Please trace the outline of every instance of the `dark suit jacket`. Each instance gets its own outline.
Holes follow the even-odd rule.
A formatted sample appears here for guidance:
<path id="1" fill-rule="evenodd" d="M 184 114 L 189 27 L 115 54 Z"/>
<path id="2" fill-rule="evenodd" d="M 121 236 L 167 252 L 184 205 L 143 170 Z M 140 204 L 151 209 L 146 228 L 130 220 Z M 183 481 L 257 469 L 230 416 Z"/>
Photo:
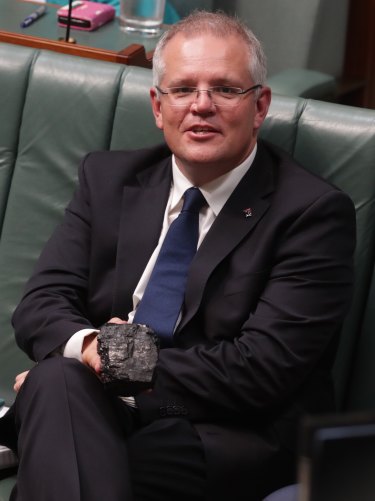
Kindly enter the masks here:
<path id="1" fill-rule="evenodd" d="M 337 335 L 351 296 L 352 278 L 352 257 L 355 240 L 355 216 L 352 203 L 344 193 L 298 166 L 286 155 L 275 148 L 260 142 L 255 161 L 218 216 L 198 251 L 189 274 L 182 319 L 174 338 L 175 348 L 161 350 L 153 392 L 136 397 L 143 422 L 171 415 L 181 415 L 191 420 L 198 429 L 206 449 L 209 476 L 218 491 L 231 493 L 231 486 L 252 483 L 251 492 L 257 492 L 256 478 L 272 487 L 272 479 L 290 472 L 289 454 L 295 447 L 296 420 L 305 412 L 330 411 L 334 406 L 330 371 L 337 343 Z M 81 164 L 79 187 L 60 225 L 43 252 L 25 295 L 14 316 L 17 343 L 34 359 L 39 361 L 67 341 L 80 328 L 99 326 L 115 315 L 125 318 L 132 307 L 132 293 L 158 241 L 171 182 L 171 159 L 169 150 L 163 145 L 151 149 L 131 152 L 101 152 L 88 155 Z M 249 485 L 244 499 L 258 499 L 249 496 Z"/>

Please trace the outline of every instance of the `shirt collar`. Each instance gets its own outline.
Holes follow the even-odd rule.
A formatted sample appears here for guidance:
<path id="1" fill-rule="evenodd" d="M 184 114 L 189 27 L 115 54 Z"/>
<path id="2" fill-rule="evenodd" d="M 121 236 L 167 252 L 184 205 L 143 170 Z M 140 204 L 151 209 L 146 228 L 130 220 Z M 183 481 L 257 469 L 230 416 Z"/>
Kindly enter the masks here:
<path id="1" fill-rule="evenodd" d="M 213 213 L 217 216 L 228 199 L 236 187 L 253 163 L 257 149 L 256 144 L 249 156 L 239 165 L 227 173 L 212 181 L 201 186 L 200 189 Z M 182 200 L 184 192 L 189 188 L 193 186 L 191 182 L 185 177 L 177 166 L 175 156 L 172 154 L 172 171 L 173 181 L 171 197 L 170 210 L 174 210 L 179 205 Z"/>

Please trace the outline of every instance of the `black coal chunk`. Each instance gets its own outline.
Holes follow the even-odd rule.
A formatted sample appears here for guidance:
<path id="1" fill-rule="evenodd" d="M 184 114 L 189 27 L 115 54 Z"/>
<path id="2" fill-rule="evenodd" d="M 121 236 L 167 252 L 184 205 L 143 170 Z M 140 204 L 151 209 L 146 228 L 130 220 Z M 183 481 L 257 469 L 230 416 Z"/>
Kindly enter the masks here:
<path id="1" fill-rule="evenodd" d="M 102 368 L 101 378 L 103 383 L 107 386 L 109 390 L 118 395 L 125 396 L 135 395 L 141 391 L 152 387 L 155 366 L 158 360 L 159 344 L 159 340 L 152 330 L 146 326 L 137 324 L 119 324 L 107 323 L 102 327 L 98 336 L 98 352 L 101 358 Z"/>

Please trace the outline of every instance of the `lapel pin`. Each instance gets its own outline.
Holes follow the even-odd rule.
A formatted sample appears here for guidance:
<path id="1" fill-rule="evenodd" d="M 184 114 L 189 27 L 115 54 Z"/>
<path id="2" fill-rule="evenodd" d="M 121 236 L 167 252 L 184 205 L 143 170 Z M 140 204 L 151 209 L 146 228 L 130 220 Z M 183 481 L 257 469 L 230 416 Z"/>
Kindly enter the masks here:
<path id="1" fill-rule="evenodd" d="M 246 218 L 251 217 L 252 215 L 252 210 L 251 208 L 247 208 L 243 210 L 243 212 Z"/>

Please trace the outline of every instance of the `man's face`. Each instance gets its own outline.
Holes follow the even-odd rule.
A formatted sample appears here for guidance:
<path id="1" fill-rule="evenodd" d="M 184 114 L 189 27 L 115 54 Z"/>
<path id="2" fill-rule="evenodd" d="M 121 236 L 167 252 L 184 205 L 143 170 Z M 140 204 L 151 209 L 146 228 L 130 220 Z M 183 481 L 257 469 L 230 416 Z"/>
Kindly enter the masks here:
<path id="1" fill-rule="evenodd" d="M 215 106 L 207 92 L 201 92 L 189 107 L 176 107 L 170 105 L 169 96 L 161 95 L 157 98 L 156 89 L 151 90 L 152 105 L 157 125 L 164 133 L 165 139 L 176 158 L 177 164 L 183 173 L 196 184 L 202 184 L 216 178 L 232 169 L 241 163 L 254 147 L 258 130 L 266 115 L 270 100 L 270 91 L 266 87 L 261 90 L 259 98 L 252 92 L 246 94 L 241 97 L 239 104 L 233 107 L 223 107 Z M 164 50 L 165 72 L 159 86 L 163 90 L 170 87 L 190 86 L 205 89 L 215 86 L 232 86 L 246 89 L 258 83 L 253 81 L 249 73 L 248 54 L 246 44 L 239 38 L 234 36 L 219 38 L 210 34 L 203 34 L 188 39 L 181 35 L 176 35 L 168 44 Z"/>

